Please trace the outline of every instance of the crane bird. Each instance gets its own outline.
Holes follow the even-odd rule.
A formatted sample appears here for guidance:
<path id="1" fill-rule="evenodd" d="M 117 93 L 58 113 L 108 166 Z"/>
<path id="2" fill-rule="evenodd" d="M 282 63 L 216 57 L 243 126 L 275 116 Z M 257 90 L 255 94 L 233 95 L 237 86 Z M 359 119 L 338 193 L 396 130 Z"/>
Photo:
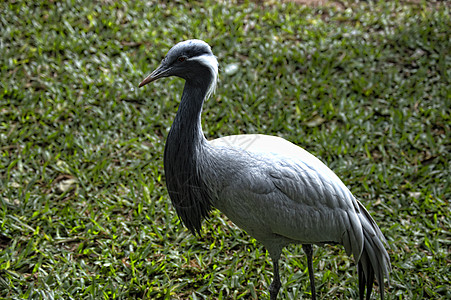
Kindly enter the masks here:
<path id="1" fill-rule="evenodd" d="M 353 195 L 333 171 L 307 151 L 280 137 L 256 134 L 234 135 L 207 141 L 201 127 L 201 114 L 203 102 L 214 92 L 218 77 L 218 62 L 207 43 L 200 40 L 187 40 L 177 44 L 170 49 L 158 67 L 140 83 L 139 88 L 162 77 L 177 76 L 186 81 L 177 113 L 168 135 L 164 152 L 164 168 L 168 193 L 179 217 L 185 226 L 195 235 L 200 234 L 201 223 L 213 208 L 219 209 L 234 223 L 264 245 L 273 261 L 273 279 L 269 287 L 270 299 L 275 300 L 281 286 L 278 263 L 283 248 L 290 244 L 301 244 L 306 254 L 312 297 L 316 299 L 312 259 L 312 245 L 337 244 L 343 245 L 348 255 L 353 255 L 358 265 L 360 299 L 364 298 L 366 287 L 366 299 L 369 299 L 375 277 L 379 285 L 381 299 L 384 299 L 384 277 L 389 278 L 390 262 L 388 254 L 383 245 L 387 243 L 379 228 L 366 209 Z"/>

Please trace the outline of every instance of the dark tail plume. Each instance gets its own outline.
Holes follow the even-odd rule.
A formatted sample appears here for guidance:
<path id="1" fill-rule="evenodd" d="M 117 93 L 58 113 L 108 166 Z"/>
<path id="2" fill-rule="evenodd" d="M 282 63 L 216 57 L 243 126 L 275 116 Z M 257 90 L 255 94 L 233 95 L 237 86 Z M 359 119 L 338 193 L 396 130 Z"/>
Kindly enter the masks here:
<path id="1" fill-rule="evenodd" d="M 359 206 L 361 214 L 360 220 L 363 228 L 364 240 L 363 250 L 358 265 L 359 287 L 360 300 L 363 300 L 365 295 L 365 287 L 366 289 L 366 300 L 370 299 L 373 284 L 375 277 L 379 285 L 381 299 L 384 299 L 384 277 L 386 277 L 389 282 L 389 271 L 391 270 L 390 259 L 388 254 L 384 246 L 387 243 L 382 233 L 377 225 L 363 205 L 359 201 Z"/>

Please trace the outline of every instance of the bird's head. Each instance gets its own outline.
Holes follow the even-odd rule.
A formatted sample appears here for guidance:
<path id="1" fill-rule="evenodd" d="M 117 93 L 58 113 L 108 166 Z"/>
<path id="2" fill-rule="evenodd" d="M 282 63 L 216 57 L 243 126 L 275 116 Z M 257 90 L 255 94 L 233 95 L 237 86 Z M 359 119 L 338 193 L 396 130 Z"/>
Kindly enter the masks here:
<path id="1" fill-rule="evenodd" d="M 168 52 L 157 69 L 156 69 L 142 81 L 138 86 L 141 87 L 160 78 L 172 76 L 177 76 L 186 80 L 197 81 L 205 80 L 205 74 L 210 74 L 211 88 L 214 89 L 218 75 L 218 63 L 216 58 L 213 54 L 209 45 L 205 42 L 201 40 L 196 40 L 194 39 L 181 42 L 172 47 Z"/>

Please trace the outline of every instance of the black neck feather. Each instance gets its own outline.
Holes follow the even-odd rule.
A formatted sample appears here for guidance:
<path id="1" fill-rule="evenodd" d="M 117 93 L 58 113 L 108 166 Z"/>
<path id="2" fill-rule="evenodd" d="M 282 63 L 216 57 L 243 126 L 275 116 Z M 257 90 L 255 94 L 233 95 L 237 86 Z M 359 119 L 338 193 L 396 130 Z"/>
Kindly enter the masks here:
<path id="1" fill-rule="evenodd" d="M 207 142 L 203 134 L 201 126 L 201 117 L 202 105 L 211 81 L 201 83 L 187 80 L 184 89 L 180 105 L 175 119 L 168 136 L 165 148 L 164 157 L 164 164 L 167 188 L 172 202 L 178 215 L 186 227 L 194 234 L 200 234 L 202 220 L 207 217 L 211 208 L 211 197 L 207 187 L 201 176 L 200 165 L 202 162 L 203 148 Z"/>

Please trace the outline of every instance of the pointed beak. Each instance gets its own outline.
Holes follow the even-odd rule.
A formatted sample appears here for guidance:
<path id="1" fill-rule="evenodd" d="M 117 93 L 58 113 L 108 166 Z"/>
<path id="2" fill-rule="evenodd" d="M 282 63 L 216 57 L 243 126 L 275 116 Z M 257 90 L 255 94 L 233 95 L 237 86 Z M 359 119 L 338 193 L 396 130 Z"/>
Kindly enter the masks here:
<path id="1" fill-rule="evenodd" d="M 167 71 L 170 69 L 167 69 L 161 65 L 156 69 L 149 75 L 139 84 L 139 88 L 151 82 L 163 77 L 166 77 Z"/>

